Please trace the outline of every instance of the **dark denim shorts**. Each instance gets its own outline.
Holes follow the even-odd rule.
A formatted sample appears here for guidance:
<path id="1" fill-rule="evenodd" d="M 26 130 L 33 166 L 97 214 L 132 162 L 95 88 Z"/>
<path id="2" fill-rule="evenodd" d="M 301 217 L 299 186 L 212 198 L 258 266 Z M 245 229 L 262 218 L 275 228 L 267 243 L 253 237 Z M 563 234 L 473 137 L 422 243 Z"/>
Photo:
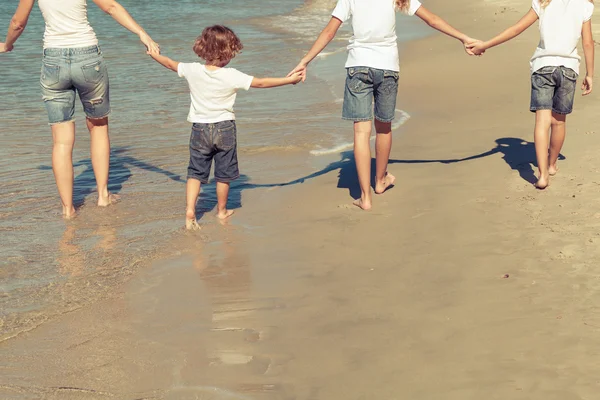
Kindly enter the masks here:
<path id="1" fill-rule="evenodd" d="M 76 95 L 78 92 L 86 117 L 93 119 L 99 119 L 108 116 L 110 112 L 109 82 L 107 69 L 101 51 L 98 46 L 79 48 L 48 48 L 43 51 L 43 57 L 40 82 L 42 90 L 43 99 L 48 113 L 50 125 L 73 121 L 75 108 Z"/>
<path id="2" fill-rule="evenodd" d="M 237 155 L 237 134 L 235 121 L 231 121 L 223 121 L 215 123 L 194 123 L 192 129 L 190 140 L 190 158 L 187 177 L 199 180 L 203 184 L 208 183 L 213 158 L 215 162 L 215 181 L 227 183 L 239 178 L 239 173 Z"/>
<path id="3" fill-rule="evenodd" d="M 399 73 L 394 71 L 384 70 L 367 67 L 349 67 L 347 70 L 342 118 L 355 121 L 371 121 L 373 118 L 373 110 L 376 120 L 383 122 L 390 122 L 394 119 L 398 86 Z"/>
<path id="4" fill-rule="evenodd" d="M 533 113 L 538 110 L 551 110 L 555 113 L 560 114 L 571 114 L 574 102 L 574 97 L 578 75 L 574 70 L 561 66 L 546 66 L 534 72 L 531 79 L 532 83 L 531 102 L 530 109 Z"/>

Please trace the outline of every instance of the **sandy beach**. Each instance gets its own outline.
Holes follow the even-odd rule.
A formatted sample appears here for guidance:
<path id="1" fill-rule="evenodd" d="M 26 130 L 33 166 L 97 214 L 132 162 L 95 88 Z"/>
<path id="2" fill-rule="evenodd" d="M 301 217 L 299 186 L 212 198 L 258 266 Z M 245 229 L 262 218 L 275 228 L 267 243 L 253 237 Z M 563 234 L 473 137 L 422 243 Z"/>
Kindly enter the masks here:
<path id="1" fill-rule="evenodd" d="M 283 187 L 259 187 L 246 192 L 232 223 L 220 224 L 208 213 L 201 233 L 179 233 L 161 243 L 161 249 L 141 249 L 133 255 L 111 240 L 109 228 L 99 250 L 89 253 L 67 247 L 66 253 L 92 259 L 115 247 L 139 267 L 121 285 L 99 288 L 89 285 L 96 301 L 49 319 L 32 330 L 0 342 L 0 399 L 263 399 L 267 400 L 368 399 L 459 400 L 469 399 L 528 400 L 590 400 L 598 398 L 600 361 L 597 339 L 600 329 L 600 280 L 595 270 L 600 263 L 600 123 L 598 90 L 586 99 L 577 94 L 574 113 L 567 119 L 567 138 L 559 173 L 546 191 L 534 190 L 533 114 L 529 113 L 529 61 L 539 36 L 534 27 L 517 39 L 478 58 L 465 55 L 459 43 L 437 34 L 402 46 L 399 106 L 413 117 L 395 133 L 390 170 L 397 178 L 396 187 L 375 199 L 372 212 L 361 212 L 350 204 L 359 191 L 351 153 L 317 158 L 309 178 Z M 429 1 L 426 6 L 466 33 L 485 40 L 519 19 L 530 7 L 529 1 Z M 114 210 L 121 220 L 134 217 L 141 194 L 126 197 Z M 88 208 L 80 218 L 97 216 Z M 82 261 L 66 259 L 65 268 Z M 171 222 L 181 223 L 176 209 Z"/>

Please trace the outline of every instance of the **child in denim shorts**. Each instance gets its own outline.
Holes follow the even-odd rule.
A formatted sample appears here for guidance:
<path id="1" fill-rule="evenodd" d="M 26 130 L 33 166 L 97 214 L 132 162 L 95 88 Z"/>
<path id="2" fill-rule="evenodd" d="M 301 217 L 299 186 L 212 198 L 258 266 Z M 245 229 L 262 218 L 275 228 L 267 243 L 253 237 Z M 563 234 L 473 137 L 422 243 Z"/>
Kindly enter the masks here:
<path id="1" fill-rule="evenodd" d="M 342 23 L 352 20 L 353 35 L 348 46 L 347 73 L 342 118 L 354 121 L 354 154 L 362 196 L 353 203 L 365 211 L 372 208 L 371 187 L 371 163 L 370 140 L 373 117 L 375 118 L 376 140 L 376 168 L 375 193 L 381 194 L 394 185 L 395 177 L 387 171 L 392 142 L 391 131 L 396 109 L 399 73 L 399 58 L 395 22 L 397 9 L 411 15 L 416 15 L 433 28 L 463 42 L 465 46 L 476 41 L 449 26 L 445 21 L 422 6 L 419 0 L 339 0 L 330 21 L 307 54 L 291 73 L 305 72 L 308 65 L 333 39 Z"/>
<path id="2" fill-rule="evenodd" d="M 594 65 L 594 43 L 592 33 L 591 19 L 595 6 L 591 0 L 533 0 L 531 9 L 519 22 L 491 40 L 469 46 L 475 54 L 481 54 L 487 49 L 505 42 L 519 35 L 539 19 L 541 40 L 531 60 L 531 99 L 530 110 L 536 113 L 534 137 L 539 174 L 535 187 L 544 190 L 549 184 L 549 177 L 558 173 L 557 163 L 566 135 L 566 116 L 572 112 L 580 62 L 577 47 L 580 37 L 582 37 L 587 72 L 582 85 L 583 95 L 587 95 L 592 92 Z M 550 129 L 550 138 L 547 136 Z"/>
<path id="3" fill-rule="evenodd" d="M 191 103 L 188 119 L 193 125 L 190 141 L 190 157 L 187 176 L 186 197 L 186 228 L 196 230 L 200 228 L 197 222 L 195 210 L 201 184 L 208 183 L 211 166 L 214 159 L 217 200 L 217 218 L 224 219 L 231 217 L 233 210 L 227 210 L 227 201 L 231 182 L 239 177 L 237 154 L 237 132 L 233 108 L 238 90 L 253 88 L 268 88 L 297 83 L 302 80 L 303 73 L 297 73 L 285 78 L 255 78 L 232 68 L 225 68 L 229 63 L 243 48 L 242 43 L 232 30 L 224 26 L 216 25 L 204 29 L 201 36 L 196 39 L 193 49 L 198 56 L 206 61 L 206 64 L 177 62 L 156 52 L 148 52 L 157 62 L 186 79 L 189 85 L 191 97 Z"/>

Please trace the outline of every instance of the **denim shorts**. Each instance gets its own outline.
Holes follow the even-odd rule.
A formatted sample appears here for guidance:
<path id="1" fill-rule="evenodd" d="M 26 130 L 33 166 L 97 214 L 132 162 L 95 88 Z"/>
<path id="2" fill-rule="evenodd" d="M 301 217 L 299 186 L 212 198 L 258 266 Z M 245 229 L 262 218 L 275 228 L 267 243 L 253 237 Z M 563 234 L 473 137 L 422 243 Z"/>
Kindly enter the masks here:
<path id="1" fill-rule="evenodd" d="M 101 52 L 98 46 L 92 46 L 81 48 L 52 48 L 44 49 L 40 83 L 41 85 L 43 98 L 48 114 L 50 125 L 66 122 L 73 121 L 75 108 L 76 92 L 78 93 L 86 116 L 91 119 L 98 119 L 106 117 L 110 113 L 109 82 L 107 69 Z"/>
<path id="2" fill-rule="evenodd" d="M 214 158 L 215 164 L 215 181 L 220 182 L 227 183 L 239 178 L 239 173 L 237 155 L 237 133 L 235 121 L 231 120 L 214 123 L 194 123 L 192 129 L 190 140 L 190 158 L 187 177 L 199 180 L 203 184 L 208 183 L 212 162 Z"/>
<path id="3" fill-rule="evenodd" d="M 533 113 L 538 110 L 551 110 L 555 113 L 560 114 L 571 114 L 574 102 L 574 97 L 578 75 L 574 70 L 561 66 L 546 66 L 534 72 L 531 79 L 532 83 L 531 102 L 530 109 Z"/>
<path id="4" fill-rule="evenodd" d="M 382 122 L 390 122 L 394 119 L 395 113 L 399 73 L 394 71 L 377 69 L 368 67 L 349 67 L 347 70 L 342 118 L 355 121 L 372 121 L 374 112 L 375 119 Z"/>

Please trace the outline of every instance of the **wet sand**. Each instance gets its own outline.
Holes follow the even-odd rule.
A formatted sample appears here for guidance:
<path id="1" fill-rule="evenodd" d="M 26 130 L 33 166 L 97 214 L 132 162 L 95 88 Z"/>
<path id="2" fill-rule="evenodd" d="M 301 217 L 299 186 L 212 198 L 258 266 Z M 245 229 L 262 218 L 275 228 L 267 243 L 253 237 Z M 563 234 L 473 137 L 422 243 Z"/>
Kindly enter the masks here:
<path id="1" fill-rule="evenodd" d="M 357 194 L 355 169 L 349 155 L 315 160 L 315 177 L 284 187 L 261 187 L 245 192 L 243 205 L 229 225 L 220 225 L 208 214 L 198 234 L 178 233 L 165 239 L 163 249 L 146 258 L 125 284 L 105 289 L 103 299 L 48 321 L 36 329 L 0 343 L 0 397 L 4 399 L 368 399 L 593 399 L 597 396 L 600 365 L 596 343 L 600 325 L 597 267 L 600 256 L 599 169 L 598 92 L 585 99 L 577 97 L 574 114 L 568 119 L 568 136 L 559 173 L 545 192 L 533 189 L 533 115 L 528 111 L 529 91 L 528 60 L 537 42 L 534 28 L 515 41 L 476 59 L 462 55 L 460 45 L 438 35 L 405 46 L 399 105 L 414 117 L 396 133 L 390 171 L 398 177 L 396 188 L 375 199 L 373 212 L 364 213 L 348 205 Z M 462 0 L 448 4 L 432 1 L 431 8 L 468 33 L 485 38 L 505 28 L 528 10 L 525 2 L 492 2 L 478 5 Z M 129 206 L 126 197 L 119 207 Z"/>

